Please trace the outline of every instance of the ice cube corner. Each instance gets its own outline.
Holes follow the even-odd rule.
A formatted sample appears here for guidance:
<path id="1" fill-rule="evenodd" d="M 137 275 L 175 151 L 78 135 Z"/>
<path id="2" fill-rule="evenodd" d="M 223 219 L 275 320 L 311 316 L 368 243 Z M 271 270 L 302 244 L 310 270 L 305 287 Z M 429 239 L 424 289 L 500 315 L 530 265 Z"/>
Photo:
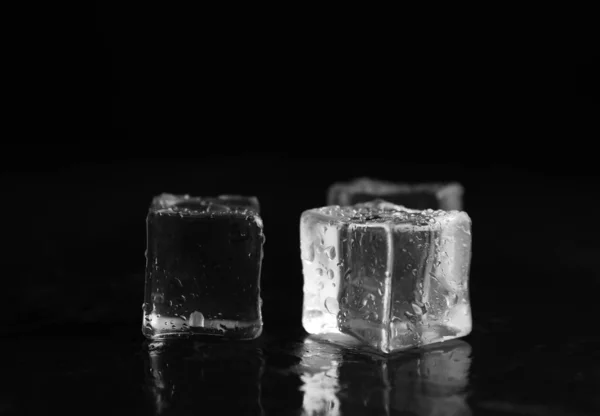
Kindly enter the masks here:
<path id="1" fill-rule="evenodd" d="M 413 210 L 384 201 L 374 201 L 345 207 L 330 206 L 308 210 L 301 215 L 300 226 L 304 289 L 302 324 L 306 331 L 312 334 L 336 334 L 350 337 L 384 353 L 392 352 L 466 336 L 471 330 L 472 324 L 468 285 L 471 253 L 471 220 L 465 212 L 436 210 Z"/>
<path id="2" fill-rule="evenodd" d="M 260 291 L 260 278 L 263 255 L 264 234 L 257 197 L 227 195 L 215 197 L 194 197 L 187 195 L 162 194 L 153 198 L 147 217 L 147 239 L 145 285 L 142 332 L 148 339 L 162 339 L 200 335 L 224 337 L 236 339 L 250 339 L 258 337 L 262 330 L 262 321 Z"/>

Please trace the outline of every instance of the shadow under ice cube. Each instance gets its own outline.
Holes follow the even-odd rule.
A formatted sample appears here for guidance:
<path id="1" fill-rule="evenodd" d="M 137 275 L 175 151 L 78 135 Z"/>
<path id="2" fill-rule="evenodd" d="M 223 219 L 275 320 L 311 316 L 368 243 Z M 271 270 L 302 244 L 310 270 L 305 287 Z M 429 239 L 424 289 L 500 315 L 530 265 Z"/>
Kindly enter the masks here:
<path id="1" fill-rule="evenodd" d="M 301 246 L 304 280 L 303 326 L 311 334 L 338 334 L 352 337 L 371 347 L 386 353 L 461 337 L 469 333 L 472 327 L 468 287 L 471 250 L 471 220 L 465 212 L 453 211 L 413 210 L 384 201 L 376 201 L 347 207 L 331 206 L 305 211 L 301 217 Z"/>
<path id="2" fill-rule="evenodd" d="M 158 339 L 197 335 L 208 335 L 242 339 L 258 338 L 262 330 L 260 290 L 260 277 L 264 241 L 263 224 L 258 212 L 259 206 L 256 198 L 231 195 L 213 198 L 204 198 L 181 195 L 163 194 L 154 198 L 147 217 L 147 236 L 145 297 L 143 308 L 143 334 L 150 339 Z"/>

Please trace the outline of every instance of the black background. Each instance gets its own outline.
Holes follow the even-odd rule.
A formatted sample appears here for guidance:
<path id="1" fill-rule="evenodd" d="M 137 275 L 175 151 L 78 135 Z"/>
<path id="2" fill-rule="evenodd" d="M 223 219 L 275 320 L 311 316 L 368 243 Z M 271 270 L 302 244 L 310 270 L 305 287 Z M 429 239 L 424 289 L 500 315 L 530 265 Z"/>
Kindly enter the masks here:
<path id="1" fill-rule="evenodd" d="M 357 24 L 343 30 L 318 31 L 311 25 L 283 19 L 268 29 L 258 22 L 247 30 L 207 13 L 187 13 L 172 6 L 139 6 L 104 3 L 85 9 L 48 5 L 19 15 L 8 66 L 11 71 L 7 137 L 1 152 L 2 269 L 8 315 L 4 335 L 31 333 L 93 333 L 125 328 L 141 340 L 146 211 L 152 197 L 163 192 L 209 195 L 232 193 L 255 195 L 260 199 L 266 235 L 263 281 L 265 331 L 274 333 L 300 327 L 302 288 L 298 225 L 301 211 L 325 204 L 326 189 L 332 182 L 366 176 L 404 182 L 459 180 L 465 187 L 465 208 L 473 220 L 473 253 L 471 291 L 476 329 L 487 328 L 498 318 L 510 324 L 503 338 L 550 341 L 597 331 L 596 306 L 600 283 L 597 260 L 600 247 L 597 214 L 599 170 L 591 139 L 597 136 L 598 59 L 592 31 L 583 26 L 568 36 L 559 24 L 548 30 L 482 23 L 472 30 L 460 29 L 441 34 L 380 26 L 372 30 Z"/>
<path id="2" fill-rule="evenodd" d="M 20 330 L 47 323 L 108 322 L 136 323 L 142 296 L 145 238 L 144 220 L 151 197 L 162 192 L 208 195 L 223 193 L 255 194 L 261 201 L 267 236 L 264 284 L 267 318 L 297 325 L 301 294 L 297 220 L 303 210 L 325 204 L 325 191 L 332 182 L 362 176 L 409 182 L 459 180 L 466 188 L 466 208 L 474 221 L 473 296 L 476 309 L 502 310 L 511 303 L 531 311 L 568 304 L 579 311 L 591 302 L 599 281 L 594 265 L 598 227 L 593 214 L 598 199 L 597 154 L 592 145 L 597 125 L 597 56 L 592 29 L 581 24 L 574 33 L 559 25 L 549 28 L 483 22 L 470 29 L 457 27 L 443 34 L 422 29 L 409 36 L 390 36 L 394 28 L 375 25 L 317 31 L 290 17 L 267 28 L 257 24 L 247 29 L 234 18 L 227 23 L 206 11 L 185 12 L 173 6 L 140 5 L 103 2 L 91 7 L 44 6 L 17 16 L 13 85 L 18 87 L 7 119 L 15 126 L 4 146 L 0 184 L 6 197 L 1 207 L 4 227 L 2 266 L 10 293 L 11 329 Z"/>

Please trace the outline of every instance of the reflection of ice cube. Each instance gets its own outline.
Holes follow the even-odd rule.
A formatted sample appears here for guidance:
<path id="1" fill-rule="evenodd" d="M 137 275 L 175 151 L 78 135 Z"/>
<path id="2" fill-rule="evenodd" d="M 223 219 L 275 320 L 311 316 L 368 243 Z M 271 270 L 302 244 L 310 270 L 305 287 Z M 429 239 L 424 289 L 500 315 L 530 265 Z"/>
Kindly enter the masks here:
<path id="1" fill-rule="evenodd" d="M 407 361 L 400 359 L 388 361 L 392 377 L 391 384 L 392 388 L 390 400 L 392 409 L 396 411 L 432 415 L 460 415 L 469 416 L 471 412 L 466 400 L 467 395 L 466 390 L 471 361 L 471 348 L 469 344 L 460 340 L 454 340 L 443 344 L 439 344 L 426 347 L 415 354 L 413 359 Z"/>
<path id="2" fill-rule="evenodd" d="M 300 228 L 304 286 L 303 326 L 310 334 L 348 334 L 383 352 L 389 352 L 451 339 L 469 334 L 471 327 L 471 316 L 468 292 L 468 280 L 471 244 L 470 219 L 466 213 L 455 211 L 412 210 L 383 201 L 376 201 L 347 207 L 327 207 L 305 211 L 302 215 Z"/>
<path id="3" fill-rule="evenodd" d="M 192 410 L 219 408 L 222 414 L 250 414 L 259 416 L 264 414 L 261 399 L 261 380 L 265 364 L 262 351 L 255 346 L 246 344 L 185 342 L 170 340 L 150 343 L 144 355 L 146 360 L 146 387 L 153 397 L 156 413 L 188 414 Z M 236 392 L 235 400 L 223 400 L 231 390 Z"/>
<path id="4" fill-rule="evenodd" d="M 384 199 L 392 203 L 415 209 L 429 209 L 462 210 L 462 197 L 464 190 L 462 186 L 456 182 L 450 183 L 427 183 L 417 184 L 397 183 L 367 178 L 360 178 L 344 183 L 336 183 L 329 187 L 327 198 L 327 205 L 338 205 L 345 206 L 377 199 Z"/>
<path id="5" fill-rule="evenodd" d="M 318 343 L 308 337 L 304 343 L 304 351 L 301 362 L 298 369 L 303 385 L 299 388 L 303 393 L 303 415 L 309 416 L 318 415 L 322 415 L 335 416 L 340 415 L 340 403 L 337 394 L 340 388 L 338 380 L 339 377 L 338 370 L 339 363 L 341 358 L 338 347 L 332 345 L 322 344 Z"/>
<path id="6" fill-rule="evenodd" d="M 260 290 L 260 276 L 263 254 L 264 235 L 262 221 L 258 213 L 259 208 L 257 198 L 231 195 L 207 198 L 163 194 L 153 199 L 147 218 L 147 256 L 143 332 L 149 339 L 160 339 L 199 335 L 223 336 L 239 339 L 250 339 L 258 337 L 262 330 Z"/>
<path id="7" fill-rule="evenodd" d="M 458 415 L 469 416 L 471 412 L 466 400 L 466 390 L 471 360 L 470 356 L 471 348 L 469 344 L 460 340 L 429 346 L 390 358 L 386 358 L 376 355 L 360 353 L 353 349 L 314 341 L 315 337 L 310 337 L 305 342 L 298 370 L 304 383 L 300 390 L 304 392 L 303 406 L 305 415 L 403 414 L 451 416 Z"/>
<path id="8" fill-rule="evenodd" d="M 323 371 L 315 373 L 303 373 L 300 377 L 304 384 L 300 389 L 304 394 L 303 402 L 304 414 L 309 415 L 330 415 L 332 416 L 340 414 L 340 409 L 339 401 L 336 394 L 339 388 L 337 378 L 337 365 L 327 371 Z"/>

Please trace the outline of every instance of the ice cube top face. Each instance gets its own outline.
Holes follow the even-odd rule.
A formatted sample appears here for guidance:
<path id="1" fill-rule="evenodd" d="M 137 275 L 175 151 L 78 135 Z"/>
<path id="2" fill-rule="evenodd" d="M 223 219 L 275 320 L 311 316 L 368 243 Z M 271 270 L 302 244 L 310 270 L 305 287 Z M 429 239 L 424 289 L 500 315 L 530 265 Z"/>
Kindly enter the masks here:
<path id="1" fill-rule="evenodd" d="M 149 338 L 158 339 L 196 335 L 211 335 L 242 339 L 251 339 L 260 335 L 262 328 L 260 289 L 260 278 L 264 240 L 263 225 L 255 205 L 242 198 L 232 202 L 221 198 L 197 198 L 164 194 L 153 200 L 147 218 L 147 236 L 145 297 L 143 308 L 143 334 Z"/>
<path id="2" fill-rule="evenodd" d="M 459 183 L 450 183 L 446 184 L 440 183 L 404 184 L 365 178 L 360 178 L 346 183 L 335 183 L 328 189 L 328 205 L 348 206 L 363 202 L 367 202 L 378 198 L 413 209 L 423 210 L 427 209 L 458 210 L 462 210 L 462 196 L 465 190 Z"/>
<path id="3" fill-rule="evenodd" d="M 343 334 L 353 337 L 383 353 L 388 353 L 465 336 L 471 331 L 471 313 L 468 288 L 471 248 L 471 221 L 466 213 L 457 211 L 412 210 L 383 201 L 352 205 L 350 207 L 331 206 L 305 211 L 301 217 L 301 247 L 304 281 L 303 327 L 311 334 Z"/>
<path id="4" fill-rule="evenodd" d="M 193 197 L 189 195 L 177 195 L 165 193 L 153 198 L 151 206 L 151 210 L 166 210 L 171 209 L 175 211 L 181 211 L 185 213 L 186 209 L 191 211 L 216 210 L 239 209 L 244 208 L 253 210 L 260 213 L 260 205 L 258 200 L 255 196 L 233 195 L 221 195 L 214 197 Z"/>

